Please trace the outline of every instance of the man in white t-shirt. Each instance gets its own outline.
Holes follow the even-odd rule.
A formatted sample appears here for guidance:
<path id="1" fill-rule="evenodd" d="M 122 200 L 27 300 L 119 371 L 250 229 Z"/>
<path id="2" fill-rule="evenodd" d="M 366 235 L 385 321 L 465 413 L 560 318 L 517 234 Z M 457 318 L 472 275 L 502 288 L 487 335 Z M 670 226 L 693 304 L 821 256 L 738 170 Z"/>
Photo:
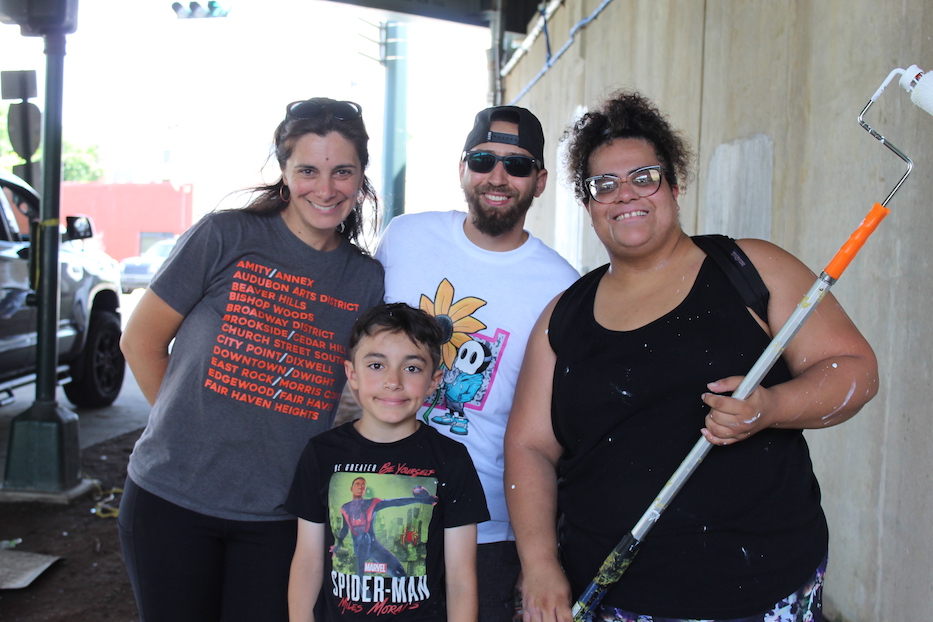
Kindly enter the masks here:
<path id="1" fill-rule="evenodd" d="M 544 137 L 540 122 L 527 108 L 501 106 L 480 111 L 465 144 L 459 170 L 468 211 L 430 212 L 396 217 L 385 231 L 375 257 L 386 267 L 386 302 L 406 302 L 435 316 L 448 336 L 442 352 L 443 381 L 436 394 L 427 400 L 419 413 L 421 420 L 466 445 L 480 476 L 492 519 L 478 526 L 478 567 L 481 622 L 508 622 L 514 610 L 514 588 L 521 569 L 505 504 L 503 485 L 503 439 L 517 379 L 529 334 L 543 307 L 580 276 L 568 262 L 524 229 L 525 216 L 534 199 L 544 191 L 548 175 L 544 165 Z"/>

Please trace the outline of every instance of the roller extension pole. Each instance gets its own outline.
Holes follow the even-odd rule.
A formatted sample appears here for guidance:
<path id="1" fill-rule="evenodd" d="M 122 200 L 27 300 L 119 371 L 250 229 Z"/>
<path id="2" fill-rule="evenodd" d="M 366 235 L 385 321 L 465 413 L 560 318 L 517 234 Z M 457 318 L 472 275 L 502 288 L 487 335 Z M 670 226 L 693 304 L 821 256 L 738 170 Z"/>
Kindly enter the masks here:
<path id="1" fill-rule="evenodd" d="M 915 65 L 907 69 L 897 69 L 892 72 L 859 114 L 858 121 L 861 126 L 907 164 L 906 171 L 882 203 L 876 203 L 847 241 L 835 255 L 733 394 L 736 399 L 745 400 L 760 383 L 783 353 L 786 347 L 813 312 L 890 210 L 886 206 L 913 169 L 913 163 L 909 158 L 863 120 L 865 114 L 896 75 L 903 74 L 900 85 L 910 93 L 914 104 L 933 115 L 933 82 Z M 574 622 L 589 622 L 609 588 L 619 580 L 633 560 L 646 536 L 676 495 L 706 457 L 712 446 L 702 435 L 695 445 L 630 532 L 625 536 L 606 558 L 595 577 L 574 604 L 572 610 Z"/>

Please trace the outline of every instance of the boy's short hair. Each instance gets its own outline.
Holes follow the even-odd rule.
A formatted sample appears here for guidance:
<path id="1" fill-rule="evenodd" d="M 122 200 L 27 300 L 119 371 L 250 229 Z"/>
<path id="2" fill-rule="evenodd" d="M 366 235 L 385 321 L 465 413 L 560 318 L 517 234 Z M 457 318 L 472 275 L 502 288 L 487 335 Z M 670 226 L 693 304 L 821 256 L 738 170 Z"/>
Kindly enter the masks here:
<path id="1" fill-rule="evenodd" d="M 445 340 L 440 326 L 434 317 L 419 309 L 412 307 L 405 303 L 389 303 L 375 306 L 359 317 L 352 328 L 348 348 L 348 359 L 353 360 L 359 343 L 364 336 L 373 336 L 383 332 L 402 333 L 429 352 L 433 363 L 433 370 L 440 366 L 441 347 Z"/>

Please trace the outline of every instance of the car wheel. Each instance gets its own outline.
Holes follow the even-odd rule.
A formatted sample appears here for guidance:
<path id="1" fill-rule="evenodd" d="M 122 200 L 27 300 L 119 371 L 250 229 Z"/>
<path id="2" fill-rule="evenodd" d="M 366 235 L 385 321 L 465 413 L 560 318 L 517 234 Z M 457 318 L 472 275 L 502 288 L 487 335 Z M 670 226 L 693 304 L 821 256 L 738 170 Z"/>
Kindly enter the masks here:
<path id="1" fill-rule="evenodd" d="M 125 294 L 131 294 L 134 290 L 134 288 L 130 287 L 121 287 L 122 293 Z"/>
<path id="2" fill-rule="evenodd" d="M 96 311 L 92 313 L 86 342 L 83 351 L 75 363 L 71 365 L 72 381 L 64 386 L 65 394 L 74 405 L 81 407 L 103 407 L 113 403 L 121 390 L 125 373 L 125 360 L 119 344 L 122 331 L 120 318 L 116 313 L 108 311 Z"/>

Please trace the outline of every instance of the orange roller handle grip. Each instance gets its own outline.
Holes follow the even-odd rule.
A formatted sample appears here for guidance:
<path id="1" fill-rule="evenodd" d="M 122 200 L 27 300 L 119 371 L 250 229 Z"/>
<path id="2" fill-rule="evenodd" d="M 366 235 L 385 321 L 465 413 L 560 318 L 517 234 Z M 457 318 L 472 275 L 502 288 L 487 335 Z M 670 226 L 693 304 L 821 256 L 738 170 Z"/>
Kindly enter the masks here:
<path id="1" fill-rule="evenodd" d="M 876 202 L 872 209 L 823 271 L 837 281 L 858 252 L 883 219 L 890 213 L 890 209 Z"/>

